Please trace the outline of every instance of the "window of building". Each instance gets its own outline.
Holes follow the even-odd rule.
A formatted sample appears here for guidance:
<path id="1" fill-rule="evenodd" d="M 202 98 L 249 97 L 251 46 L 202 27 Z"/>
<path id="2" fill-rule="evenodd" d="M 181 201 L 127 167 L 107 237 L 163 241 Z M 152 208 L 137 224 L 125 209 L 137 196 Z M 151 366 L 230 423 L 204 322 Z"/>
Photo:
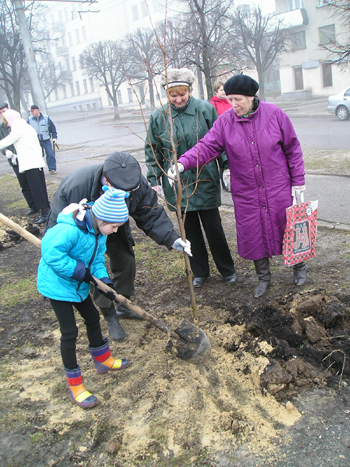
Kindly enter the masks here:
<path id="1" fill-rule="evenodd" d="M 292 33 L 291 36 L 292 49 L 293 51 L 297 50 L 304 49 L 306 48 L 306 38 L 305 31 L 298 31 L 300 32 Z"/>
<path id="2" fill-rule="evenodd" d="M 94 92 L 94 84 L 93 79 L 91 76 L 89 79 L 90 87 L 90 91 L 93 92 Z"/>
<path id="3" fill-rule="evenodd" d="M 51 95 L 50 93 L 47 97 L 47 101 L 50 102 L 51 102 Z"/>
<path id="4" fill-rule="evenodd" d="M 157 11 L 162 10 L 165 6 L 166 0 L 153 0 L 153 7 L 155 11 Z M 170 3 L 169 1 L 168 3 Z"/>
<path id="5" fill-rule="evenodd" d="M 69 21 L 69 17 L 68 8 L 65 8 L 64 10 L 65 22 L 68 22 Z"/>
<path id="6" fill-rule="evenodd" d="M 148 16 L 148 10 L 146 1 L 142 1 L 141 4 L 141 13 L 142 17 L 144 17 Z"/>
<path id="7" fill-rule="evenodd" d="M 73 83 L 70 83 L 70 88 L 72 98 L 74 96 L 75 96 L 74 86 Z"/>
<path id="8" fill-rule="evenodd" d="M 68 32 L 68 40 L 69 46 L 73 46 L 73 43 L 72 36 L 71 32 Z"/>
<path id="9" fill-rule="evenodd" d="M 303 0 L 288 0 L 288 11 L 290 11 L 303 8 Z"/>
<path id="10" fill-rule="evenodd" d="M 79 81 L 76 81 L 75 83 L 76 91 L 76 95 L 80 95 L 80 86 Z"/>
<path id="11" fill-rule="evenodd" d="M 132 8 L 132 20 L 135 21 L 139 19 L 138 6 L 139 5 L 133 5 Z"/>
<path id="12" fill-rule="evenodd" d="M 61 61 L 58 62 L 58 67 L 61 72 L 63 68 Z"/>
<path id="13" fill-rule="evenodd" d="M 58 90 L 56 87 L 54 91 L 55 93 L 55 100 L 59 100 Z"/>
<path id="14" fill-rule="evenodd" d="M 80 44 L 80 33 L 78 29 L 75 30 L 76 40 L 76 44 Z"/>
<path id="15" fill-rule="evenodd" d="M 62 86 L 63 98 L 67 98 L 67 94 L 66 85 L 64 85 Z"/>
<path id="16" fill-rule="evenodd" d="M 335 41 L 335 24 L 331 24 L 331 25 L 324 26 L 319 28 L 319 37 L 320 45 L 323 45 L 331 43 Z"/>
<path id="17" fill-rule="evenodd" d="M 294 68 L 295 87 L 295 90 L 301 90 L 304 88 L 303 81 L 302 67 L 298 67 Z"/>
<path id="18" fill-rule="evenodd" d="M 122 104 L 122 94 L 120 90 L 118 90 L 117 93 L 118 104 Z"/>
<path id="19" fill-rule="evenodd" d="M 75 71 L 76 71 L 77 67 L 76 69 L 76 61 L 75 57 L 72 57 L 72 70 Z"/>
<path id="20" fill-rule="evenodd" d="M 87 94 L 88 92 L 87 80 L 85 79 L 83 79 L 84 93 Z"/>
<path id="21" fill-rule="evenodd" d="M 317 7 L 320 7 L 324 6 L 328 4 L 328 1 L 326 0 L 317 0 Z"/>
<path id="22" fill-rule="evenodd" d="M 63 23 L 63 17 L 61 9 L 58 13 L 58 19 L 59 23 Z"/>
<path id="23" fill-rule="evenodd" d="M 86 27 L 84 26 L 82 26 L 82 36 L 84 41 L 85 41 L 87 40 Z"/>
<path id="24" fill-rule="evenodd" d="M 133 90 L 130 88 L 128 88 L 128 98 L 129 102 L 133 102 Z"/>
<path id="25" fill-rule="evenodd" d="M 322 65 L 323 83 L 323 87 L 328 87 L 333 86 L 332 73 L 332 64 L 330 63 L 325 63 L 323 64 Z"/>
<path id="26" fill-rule="evenodd" d="M 70 70 L 70 61 L 68 57 L 66 60 L 66 67 L 69 72 Z"/>

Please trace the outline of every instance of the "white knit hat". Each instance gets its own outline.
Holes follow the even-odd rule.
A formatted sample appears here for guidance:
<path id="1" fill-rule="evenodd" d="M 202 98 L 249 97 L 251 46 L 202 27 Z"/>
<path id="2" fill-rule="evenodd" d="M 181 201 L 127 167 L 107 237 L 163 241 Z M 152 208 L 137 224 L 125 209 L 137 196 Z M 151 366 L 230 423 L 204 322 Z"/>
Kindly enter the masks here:
<path id="1" fill-rule="evenodd" d="M 126 192 L 112 187 L 106 186 L 101 187 L 106 192 L 97 199 L 92 207 L 92 211 L 96 218 L 97 218 L 108 223 L 123 223 L 127 221 L 129 216 L 128 209 L 126 205 L 125 200 L 130 194 Z"/>
<path id="2" fill-rule="evenodd" d="M 180 69 L 168 69 L 167 72 L 168 86 L 167 86 L 165 73 L 161 77 L 161 84 L 165 89 L 169 89 L 176 86 L 186 86 L 191 87 L 195 79 L 195 77 L 192 71 L 186 68 L 182 68 Z"/>

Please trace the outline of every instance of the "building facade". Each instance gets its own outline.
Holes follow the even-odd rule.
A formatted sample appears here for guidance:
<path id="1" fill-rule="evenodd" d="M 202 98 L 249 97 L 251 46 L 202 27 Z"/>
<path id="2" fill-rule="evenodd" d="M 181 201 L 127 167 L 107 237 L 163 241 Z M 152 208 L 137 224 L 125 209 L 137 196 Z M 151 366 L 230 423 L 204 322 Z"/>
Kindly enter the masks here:
<path id="1" fill-rule="evenodd" d="M 350 84 L 350 69 L 342 70 L 338 64 L 334 63 L 337 57 L 324 49 L 321 45 L 329 45 L 334 38 L 341 42 L 348 42 L 346 36 L 348 32 L 344 28 L 339 20 L 327 6 L 324 0 L 276 0 L 276 12 L 285 25 L 291 32 L 290 51 L 280 56 L 280 70 L 281 94 L 293 98 L 307 98 L 313 96 L 328 96 L 339 92 Z"/>

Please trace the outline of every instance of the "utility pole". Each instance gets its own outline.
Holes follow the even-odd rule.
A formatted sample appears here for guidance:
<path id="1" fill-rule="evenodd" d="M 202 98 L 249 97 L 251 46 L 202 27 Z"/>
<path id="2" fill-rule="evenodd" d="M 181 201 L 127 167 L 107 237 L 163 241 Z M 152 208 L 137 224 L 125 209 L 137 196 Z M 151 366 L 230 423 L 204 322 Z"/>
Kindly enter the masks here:
<path id="1" fill-rule="evenodd" d="M 36 105 L 38 105 L 40 109 L 43 113 L 47 114 L 47 110 L 45 98 L 40 79 L 34 52 L 31 39 L 25 14 L 24 9 L 24 2 L 21 0 L 13 0 L 14 7 L 17 21 L 21 34 L 24 51 L 28 68 L 28 71 L 31 82 L 34 100 Z"/>

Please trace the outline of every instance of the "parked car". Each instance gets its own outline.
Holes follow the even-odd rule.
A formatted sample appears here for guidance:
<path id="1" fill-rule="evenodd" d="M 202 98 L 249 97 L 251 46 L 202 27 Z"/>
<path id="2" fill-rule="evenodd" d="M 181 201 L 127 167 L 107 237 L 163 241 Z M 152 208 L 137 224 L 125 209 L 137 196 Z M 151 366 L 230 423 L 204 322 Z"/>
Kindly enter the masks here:
<path id="1" fill-rule="evenodd" d="M 350 86 L 338 94 L 334 95 L 328 97 L 328 105 L 327 109 L 330 113 L 334 114 L 341 120 L 348 120 L 350 113 Z"/>

